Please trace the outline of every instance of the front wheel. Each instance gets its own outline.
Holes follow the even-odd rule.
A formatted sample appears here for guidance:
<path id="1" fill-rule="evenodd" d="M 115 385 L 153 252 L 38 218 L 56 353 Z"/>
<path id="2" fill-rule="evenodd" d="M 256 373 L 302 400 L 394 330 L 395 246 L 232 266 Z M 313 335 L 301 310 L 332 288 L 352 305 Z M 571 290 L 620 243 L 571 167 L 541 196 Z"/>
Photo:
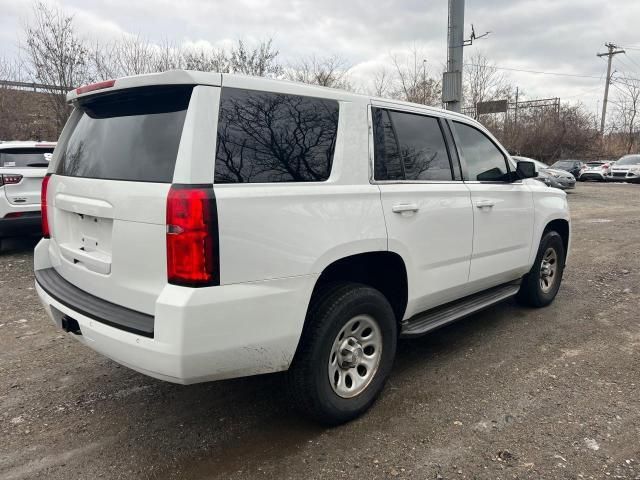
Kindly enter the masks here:
<path id="1" fill-rule="evenodd" d="M 523 279 L 522 284 L 517 296 L 518 300 L 524 304 L 535 307 L 541 307 L 549 305 L 554 299 L 559 289 L 561 283 L 565 262 L 565 256 L 566 254 L 563 240 L 559 233 L 552 231 L 545 233 L 541 241 L 535 262 L 529 273 Z"/>
<path id="2" fill-rule="evenodd" d="M 381 391 L 390 372 L 395 355 L 397 339 L 397 322 L 391 306 L 385 296 L 376 289 L 357 283 L 342 282 L 326 286 L 315 294 L 310 306 L 301 340 L 292 365 L 288 373 L 289 384 L 296 407 L 319 422 L 329 425 L 337 425 L 353 419 L 365 412 L 373 403 Z"/>

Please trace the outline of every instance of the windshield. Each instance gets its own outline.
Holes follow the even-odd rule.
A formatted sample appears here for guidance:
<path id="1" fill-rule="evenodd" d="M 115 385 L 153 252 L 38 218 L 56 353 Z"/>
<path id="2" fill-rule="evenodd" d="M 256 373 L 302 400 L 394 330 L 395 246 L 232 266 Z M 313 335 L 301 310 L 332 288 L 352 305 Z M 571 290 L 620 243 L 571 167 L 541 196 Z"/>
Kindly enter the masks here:
<path id="1" fill-rule="evenodd" d="M 594 167 L 598 167 L 604 165 L 604 162 L 587 162 L 587 166 Z"/>
<path id="2" fill-rule="evenodd" d="M 557 161 L 550 167 L 553 168 L 572 168 L 574 165 L 574 161 Z"/>
<path id="3" fill-rule="evenodd" d="M 29 167 L 37 167 L 44 168 L 48 167 L 50 156 L 53 151 L 53 148 L 18 148 L 14 149 L 0 150 L 0 167 L 16 167 L 20 168 Z"/>
<path id="4" fill-rule="evenodd" d="M 640 163 L 640 155 L 630 155 L 628 156 L 622 157 L 621 159 L 616 162 L 616 166 L 623 165 L 639 165 Z"/>
<path id="5" fill-rule="evenodd" d="M 57 174 L 69 176 L 102 179 L 170 183 L 172 180 L 181 136 L 187 109 L 193 86 L 158 86 L 124 90 L 89 98 L 81 102 L 79 108 L 83 112 L 62 152 Z"/>

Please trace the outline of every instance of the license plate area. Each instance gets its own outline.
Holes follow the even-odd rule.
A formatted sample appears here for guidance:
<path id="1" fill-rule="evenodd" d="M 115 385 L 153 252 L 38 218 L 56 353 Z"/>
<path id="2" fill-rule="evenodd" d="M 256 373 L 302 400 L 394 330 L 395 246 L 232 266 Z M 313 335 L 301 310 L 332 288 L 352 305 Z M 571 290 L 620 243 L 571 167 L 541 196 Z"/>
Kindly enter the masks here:
<path id="1" fill-rule="evenodd" d="M 61 254 L 66 260 L 79 268 L 83 268 L 99 274 L 107 275 L 111 273 L 112 232 L 113 228 L 113 219 L 66 211 L 62 211 L 59 219 L 66 227 L 58 230 L 63 232 L 58 241 Z"/>

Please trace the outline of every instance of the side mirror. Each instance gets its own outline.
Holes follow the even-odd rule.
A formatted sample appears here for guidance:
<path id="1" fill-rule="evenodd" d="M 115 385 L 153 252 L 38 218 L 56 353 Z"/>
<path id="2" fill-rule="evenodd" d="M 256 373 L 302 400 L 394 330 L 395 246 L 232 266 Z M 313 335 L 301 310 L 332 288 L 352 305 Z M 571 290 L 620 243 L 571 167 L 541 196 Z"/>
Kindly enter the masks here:
<path id="1" fill-rule="evenodd" d="M 525 161 L 517 161 L 516 172 L 517 179 L 534 178 L 538 176 L 538 171 L 537 173 L 535 165 L 533 162 Z"/>

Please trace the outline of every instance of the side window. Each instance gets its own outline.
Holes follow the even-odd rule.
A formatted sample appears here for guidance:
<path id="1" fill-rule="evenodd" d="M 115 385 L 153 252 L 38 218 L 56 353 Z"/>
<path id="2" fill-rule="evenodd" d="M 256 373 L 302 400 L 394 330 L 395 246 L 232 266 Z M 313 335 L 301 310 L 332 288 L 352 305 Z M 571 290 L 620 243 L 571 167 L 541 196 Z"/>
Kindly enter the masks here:
<path id="1" fill-rule="evenodd" d="M 339 108 L 337 101 L 292 95 L 228 88 L 222 88 L 218 123 L 215 174 L 215 183 L 250 183 L 326 181 L 330 175 L 337 131 Z"/>
<path id="2" fill-rule="evenodd" d="M 443 134 L 437 118 L 417 114 L 372 108 L 374 144 L 374 179 L 379 180 L 438 180 L 442 181 L 453 180 L 451 166 Z"/>
<path id="3" fill-rule="evenodd" d="M 509 181 L 508 169 L 505 156 L 485 134 L 475 128 L 465 124 L 453 121 L 454 127 L 457 137 L 458 147 L 467 166 L 468 180 L 473 181 Z"/>

